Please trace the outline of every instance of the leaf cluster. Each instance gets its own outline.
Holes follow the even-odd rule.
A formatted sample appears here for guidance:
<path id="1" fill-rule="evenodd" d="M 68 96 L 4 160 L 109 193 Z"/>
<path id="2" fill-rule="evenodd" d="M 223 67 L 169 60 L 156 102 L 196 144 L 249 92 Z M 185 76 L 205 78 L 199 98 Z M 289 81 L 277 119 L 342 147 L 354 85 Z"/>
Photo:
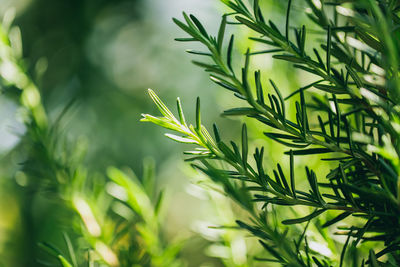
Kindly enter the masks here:
<path id="1" fill-rule="evenodd" d="M 264 136 L 288 147 L 289 166 L 285 172 L 280 163 L 269 175 L 263 164 L 264 147 L 256 148 L 252 154 L 255 164 L 251 164 L 246 125 L 242 128 L 241 144 L 223 142 L 218 129 L 214 124 L 214 139 L 200 122 L 200 99 L 196 106 L 196 126 L 187 126 L 178 99 L 178 120 L 151 90 L 150 94 L 164 117 L 143 115 L 143 121 L 149 121 L 180 134 L 167 136 L 179 142 L 198 145 L 196 149 L 188 152 L 196 162 L 193 166 L 205 173 L 213 180 L 223 185 L 226 194 L 240 204 L 252 216 L 252 224 L 238 222 L 239 226 L 247 230 L 260 239 L 261 243 L 273 258 L 285 266 L 329 266 L 333 262 L 320 256 L 310 255 L 306 238 L 302 237 L 298 242 L 287 241 L 286 232 L 267 224 L 267 206 L 304 206 L 312 208 L 313 212 L 303 217 L 283 220 L 286 225 L 308 222 L 328 211 L 336 211 L 337 216 L 322 223 L 322 227 L 329 227 L 350 217 L 362 225 L 349 223 L 337 230 L 337 234 L 348 236 L 338 260 L 340 265 L 344 264 L 348 245 L 355 251 L 360 242 L 382 243 L 383 249 L 362 256 L 362 264 L 393 266 L 399 265 L 399 211 L 400 204 L 398 175 L 400 170 L 399 155 L 399 62 L 400 41 L 397 37 L 400 22 L 398 14 L 400 7 L 396 1 L 303 1 L 307 7 L 307 18 L 315 25 L 320 27 L 318 44 L 309 40 L 307 26 L 290 26 L 292 1 L 287 1 L 286 23 L 283 30 L 267 18 L 260 1 L 221 0 L 232 12 L 223 16 L 217 35 L 211 36 L 196 16 L 183 13 L 183 21 L 174 18 L 175 23 L 191 37 L 176 39 L 180 41 L 198 42 L 204 45 L 206 51 L 187 51 L 204 59 L 193 63 L 208 72 L 212 81 L 243 101 L 245 105 L 224 111 L 226 116 L 245 116 L 256 120 L 264 126 Z M 275 82 L 269 81 L 269 91 L 263 81 L 261 69 L 251 73 L 251 57 L 269 53 L 277 60 L 289 62 L 299 73 L 304 72 L 315 80 L 283 96 Z M 235 41 L 234 35 L 230 36 L 225 49 L 224 45 L 226 28 L 231 25 L 235 27 L 247 27 L 254 35 L 248 38 L 266 47 L 263 51 L 246 51 L 243 66 L 237 72 L 238 63 L 233 62 Z M 316 176 L 322 175 L 305 166 L 305 174 L 294 173 L 294 159 L 305 155 L 318 156 L 334 165 L 323 181 Z M 296 188 L 296 181 L 300 175 L 305 177 L 309 185 L 308 191 Z M 287 104 L 295 106 L 295 116 L 288 114 Z M 228 166 L 218 167 L 217 162 L 226 162 Z M 261 210 L 254 206 L 254 202 L 262 203 Z M 382 262 L 385 254 L 388 260 Z"/>

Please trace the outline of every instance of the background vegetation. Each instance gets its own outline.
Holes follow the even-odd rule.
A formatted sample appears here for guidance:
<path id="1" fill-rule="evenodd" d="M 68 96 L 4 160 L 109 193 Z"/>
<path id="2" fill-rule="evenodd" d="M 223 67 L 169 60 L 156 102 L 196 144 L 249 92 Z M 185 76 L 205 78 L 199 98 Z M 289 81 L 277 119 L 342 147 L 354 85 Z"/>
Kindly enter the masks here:
<path id="1" fill-rule="evenodd" d="M 37 85 L 50 120 L 54 121 L 65 107 L 69 107 L 61 122 L 59 133 L 67 144 L 78 142 L 80 150 L 85 150 L 84 164 L 90 173 L 105 175 L 108 166 L 128 167 L 141 178 L 143 174 L 143 160 L 150 155 L 157 164 L 157 188 L 171 187 L 165 197 L 176 195 L 167 202 L 184 204 L 179 208 L 168 209 L 165 227 L 169 237 L 174 238 L 183 228 L 182 236 L 192 233 L 192 224 L 198 219 L 207 220 L 209 207 L 205 205 L 199 208 L 206 217 L 187 208 L 184 203 L 201 206 L 202 202 L 184 192 L 189 183 L 184 177 L 186 171 L 179 162 L 179 148 L 165 142 L 153 127 L 139 123 L 140 113 L 144 110 L 154 109 L 145 93 L 147 87 L 163 87 L 164 94 L 174 92 L 186 97 L 197 91 L 202 95 L 212 93 L 212 89 L 202 86 L 208 79 L 195 74 L 189 67 L 191 62 L 182 60 L 185 56 L 173 39 L 178 31 L 170 18 L 179 14 L 178 6 L 198 10 L 211 19 L 211 13 L 216 14 L 215 4 L 210 1 L 195 2 L 180 1 L 83 1 L 2 1 L 1 6 L 3 16 L 11 7 L 17 11 L 13 25 L 18 25 L 21 32 L 24 67 Z M 9 90 L 1 95 L 1 206 L 1 243 L 0 247 L 1 263 L 5 266 L 43 266 L 36 260 L 52 258 L 36 244 L 45 241 L 64 249 L 63 232 L 67 230 L 69 214 L 55 196 L 51 196 L 47 193 L 37 193 L 32 187 L 38 182 L 26 178 L 21 168 L 26 159 L 29 142 L 22 142 L 27 130 L 21 119 L 21 110 L 13 92 Z M 197 238 L 194 247 L 205 246 L 203 239 Z M 216 105 L 211 97 L 209 107 Z M 189 245 L 188 255 L 193 256 Z"/>

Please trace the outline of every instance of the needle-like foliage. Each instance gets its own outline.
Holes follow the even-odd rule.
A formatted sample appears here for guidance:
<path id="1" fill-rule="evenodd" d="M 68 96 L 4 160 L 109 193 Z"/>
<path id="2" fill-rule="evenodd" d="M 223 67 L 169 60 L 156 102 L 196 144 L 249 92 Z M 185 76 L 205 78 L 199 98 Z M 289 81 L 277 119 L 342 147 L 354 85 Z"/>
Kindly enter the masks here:
<path id="1" fill-rule="evenodd" d="M 213 138 L 200 121 L 200 99 L 196 100 L 196 125 L 188 125 L 184 118 L 179 98 L 177 119 L 152 90 L 148 92 L 162 114 L 162 118 L 144 114 L 143 119 L 178 133 L 165 135 L 178 142 L 197 145 L 195 149 L 187 152 L 195 167 L 223 186 L 226 194 L 250 213 L 250 222 L 237 221 L 238 225 L 258 238 L 270 256 L 267 260 L 278 262 L 286 266 L 398 266 L 400 262 L 400 202 L 399 185 L 400 163 L 400 90 L 399 67 L 400 32 L 399 3 L 393 0 L 329 1 L 317 0 L 287 1 L 286 24 L 282 29 L 268 18 L 268 11 L 262 8 L 263 1 L 221 0 L 232 12 L 223 16 L 217 35 L 213 37 L 195 16 L 183 13 L 183 20 L 173 20 L 189 37 L 176 40 L 202 43 L 206 51 L 188 51 L 203 59 L 192 62 L 208 72 L 213 82 L 232 92 L 235 97 L 243 100 L 243 106 L 225 110 L 224 116 L 244 116 L 260 121 L 265 136 L 287 147 L 288 160 L 278 164 L 276 170 L 267 170 L 264 166 L 264 147 L 257 147 L 254 152 L 249 151 L 247 127 L 243 125 L 241 144 L 224 142 L 216 125 L 213 126 Z M 300 88 L 293 88 L 291 93 L 285 97 L 279 90 L 279 84 L 270 80 L 269 85 L 264 84 L 262 70 L 250 71 L 252 56 L 266 53 L 273 54 L 274 59 L 289 62 L 297 70 L 293 75 L 304 72 L 315 81 Z M 346 238 L 335 245 L 340 248 L 336 255 L 325 257 L 309 246 L 306 229 L 310 224 L 322 233 L 327 226 Z M 225 37 L 226 27 L 246 27 L 251 34 L 251 40 L 267 47 L 261 51 L 245 51 L 243 67 L 239 68 L 239 62 L 233 62 L 235 42 L 241 42 L 232 36 Z M 305 167 L 305 173 L 294 172 L 294 159 L 305 155 L 318 157 L 334 166 L 327 175 Z M 271 223 L 268 206 L 277 207 L 286 206 L 311 208 L 312 212 L 295 218 L 287 216 L 278 224 Z M 303 6 L 308 18 L 314 27 L 319 27 L 317 43 L 308 37 L 307 26 L 290 23 L 294 5 Z M 287 235 L 299 223 L 306 223 L 305 231 L 294 238 Z M 305 177 L 308 182 L 308 189 L 296 187 L 299 177 Z M 288 111 L 288 105 L 294 106 L 296 111 L 293 117 Z M 331 238 L 325 235 L 325 239 L 331 242 Z M 254 82 L 249 78 L 254 74 Z"/>

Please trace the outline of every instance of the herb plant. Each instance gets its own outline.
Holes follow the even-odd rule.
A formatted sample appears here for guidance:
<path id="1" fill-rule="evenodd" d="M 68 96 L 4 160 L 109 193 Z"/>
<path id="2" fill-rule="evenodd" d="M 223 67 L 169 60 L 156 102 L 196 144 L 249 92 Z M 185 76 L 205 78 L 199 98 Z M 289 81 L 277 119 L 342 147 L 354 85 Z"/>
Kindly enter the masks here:
<path id="1" fill-rule="evenodd" d="M 204 46 L 204 51 L 188 50 L 203 59 L 192 62 L 208 72 L 212 81 L 243 101 L 243 105 L 223 112 L 228 116 L 244 116 L 258 121 L 265 136 L 287 147 L 286 158 L 273 170 L 265 169 L 264 146 L 250 151 L 247 126 L 243 124 L 240 143 L 223 141 L 222 133 L 214 123 L 212 136 L 201 123 L 200 98 L 197 99 L 195 124 L 186 123 L 179 97 L 177 101 L 178 116 L 174 115 L 152 90 L 148 92 L 161 113 L 161 117 L 144 114 L 142 120 L 154 123 L 174 132 L 165 135 L 178 142 L 194 145 L 194 149 L 186 152 L 193 167 L 203 172 L 213 181 L 223 186 L 224 193 L 248 212 L 249 221 L 238 220 L 237 225 L 258 239 L 266 254 L 257 258 L 261 261 L 274 262 L 287 266 L 400 266 L 400 230 L 399 226 L 400 198 L 399 190 L 400 152 L 400 87 L 399 70 L 400 28 L 400 4 L 394 0 L 328 1 L 317 0 L 287 1 L 286 24 L 281 27 L 268 19 L 268 13 L 263 8 L 263 1 L 221 0 L 231 11 L 223 16 L 217 35 L 212 37 L 196 16 L 183 13 L 184 20 L 173 20 L 189 37 L 176 39 L 183 42 L 198 42 Z M 283 95 L 275 81 L 264 82 L 265 73 L 261 70 L 251 71 L 253 55 L 272 54 L 274 59 L 289 62 L 296 69 L 309 75 L 314 81 L 299 88 L 292 88 L 290 95 Z M 250 33 L 249 39 L 266 47 L 264 51 L 245 51 L 243 68 L 235 59 L 235 42 L 245 41 L 225 36 L 227 27 L 246 27 Z M 305 172 L 294 172 L 296 158 L 309 155 L 329 163 L 332 168 L 327 174 L 305 167 Z M 319 30 L 309 30 L 309 26 L 290 24 L 296 14 L 293 5 L 301 3 L 310 23 Z M 315 232 L 327 243 L 333 254 L 327 255 L 310 243 L 316 239 Z M 286 213 L 288 205 L 303 216 L 293 217 Z M 308 187 L 297 186 L 303 177 L 308 181 Z M 332 231 L 343 238 L 332 238 Z M 290 111 L 290 106 L 296 107 L 293 115 Z M 317 38 L 311 39 L 310 32 Z"/>

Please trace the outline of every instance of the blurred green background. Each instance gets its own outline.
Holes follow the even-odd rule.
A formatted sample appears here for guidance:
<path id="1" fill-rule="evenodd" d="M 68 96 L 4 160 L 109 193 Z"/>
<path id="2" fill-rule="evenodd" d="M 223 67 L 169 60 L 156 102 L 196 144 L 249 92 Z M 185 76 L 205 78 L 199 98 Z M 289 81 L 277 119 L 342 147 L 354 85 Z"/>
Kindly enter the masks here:
<path id="1" fill-rule="evenodd" d="M 181 17 L 182 10 L 196 14 L 211 32 L 217 32 L 221 14 L 225 11 L 219 1 L 212 0 L 8 0 L 1 0 L 0 5 L 1 14 L 13 7 L 16 11 L 15 24 L 20 27 L 23 47 L 23 54 L 28 72 L 40 89 L 47 113 L 54 120 L 67 105 L 73 103 L 63 120 L 63 132 L 71 142 L 80 141 L 88 147 L 85 163 L 92 172 L 104 173 L 107 166 L 128 167 L 141 177 L 143 158 L 152 157 L 156 163 L 158 188 L 165 188 L 168 196 L 165 226 L 168 237 L 190 235 L 194 237 L 184 246 L 183 255 L 191 266 L 221 266 L 221 262 L 213 259 L 204 251 L 208 241 L 196 233 L 204 230 L 204 222 L 219 222 L 212 203 L 202 198 L 199 189 L 192 186 L 187 178 L 198 175 L 183 163 L 183 147 L 165 139 L 162 129 L 139 122 L 141 113 L 158 114 L 146 92 L 147 87 L 154 89 L 169 106 L 173 107 L 177 96 L 181 98 L 186 113 L 192 122 L 196 97 L 201 96 L 204 124 L 209 128 L 214 121 L 221 127 L 225 139 L 236 139 L 235 132 L 240 132 L 240 121 L 219 117 L 221 111 L 238 103 L 229 93 L 225 92 L 209 81 L 208 76 L 189 62 L 193 57 L 183 51 L 194 46 L 175 42 L 173 38 L 185 36 L 172 22 L 171 17 Z M 67 211 L 59 210 L 56 201 L 33 193 L 19 172 L 24 157 L 16 147 L 21 146 L 20 138 L 26 130 L 20 121 L 18 105 L 13 99 L 3 94 L 0 98 L 0 154 L 2 158 L 0 165 L 0 266 L 43 266 L 36 260 L 47 257 L 37 246 L 37 242 L 48 241 L 61 244 L 61 232 L 67 227 L 60 222 L 69 215 Z M 274 69 L 267 77 L 279 81 L 281 91 L 288 93 L 288 86 L 297 86 L 302 83 L 294 78 L 293 69 L 282 63 L 272 63 L 269 57 L 256 57 L 255 63 L 266 71 Z M 282 147 L 265 141 L 261 132 L 256 132 L 252 138 L 255 144 L 266 144 L 271 152 L 271 165 L 280 159 Z M 284 6 L 276 2 L 269 5 L 269 16 L 275 21 L 283 20 Z M 237 52 L 242 55 L 250 42 L 238 43 Z M 249 127 L 257 128 L 257 123 L 251 122 Z"/>

